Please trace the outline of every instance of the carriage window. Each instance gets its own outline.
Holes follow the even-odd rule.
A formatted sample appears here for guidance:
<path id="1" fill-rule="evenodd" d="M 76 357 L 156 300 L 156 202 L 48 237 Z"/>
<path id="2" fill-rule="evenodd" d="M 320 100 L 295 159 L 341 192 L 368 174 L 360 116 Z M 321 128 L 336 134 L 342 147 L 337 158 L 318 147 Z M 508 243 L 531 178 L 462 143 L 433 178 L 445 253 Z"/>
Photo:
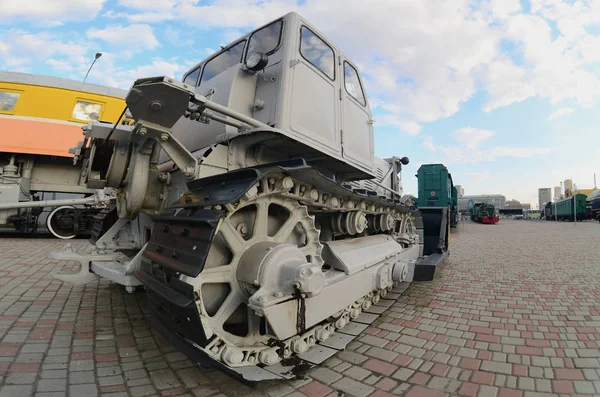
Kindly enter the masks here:
<path id="1" fill-rule="evenodd" d="M 193 85 L 191 86 L 196 86 L 197 81 L 200 73 L 201 67 L 199 67 L 193 71 L 186 76 L 183 81 L 186 84 Z"/>
<path id="2" fill-rule="evenodd" d="M 0 111 L 7 112 L 13 112 L 17 102 L 21 94 L 17 92 L 0 91 Z"/>
<path id="3" fill-rule="evenodd" d="M 229 48 L 210 60 L 205 64 L 200 82 L 198 85 L 203 82 L 211 79 L 233 66 L 241 62 L 245 41 L 243 41 Z"/>
<path id="4" fill-rule="evenodd" d="M 77 100 L 72 113 L 72 118 L 80 120 L 91 121 L 95 121 L 99 120 L 102 109 L 102 104 L 93 103 L 81 100 Z"/>
<path id="5" fill-rule="evenodd" d="M 334 72 L 335 61 L 334 52 L 332 48 L 310 30 L 305 27 L 301 27 L 301 35 L 300 52 L 303 57 L 326 75 L 333 81 L 335 77 L 335 70 Z"/>
<path id="6" fill-rule="evenodd" d="M 358 73 L 354 67 L 348 63 L 344 61 L 344 83 L 346 91 L 359 102 L 364 106 L 366 103 L 359 77 Z"/>
<path id="7" fill-rule="evenodd" d="M 269 54 L 276 50 L 280 43 L 283 24 L 282 20 L 278 20 L 253 33 L 250 38 L 247 52 L 247 56 L 257 52 L 263 53 L 268 55 Z"/>

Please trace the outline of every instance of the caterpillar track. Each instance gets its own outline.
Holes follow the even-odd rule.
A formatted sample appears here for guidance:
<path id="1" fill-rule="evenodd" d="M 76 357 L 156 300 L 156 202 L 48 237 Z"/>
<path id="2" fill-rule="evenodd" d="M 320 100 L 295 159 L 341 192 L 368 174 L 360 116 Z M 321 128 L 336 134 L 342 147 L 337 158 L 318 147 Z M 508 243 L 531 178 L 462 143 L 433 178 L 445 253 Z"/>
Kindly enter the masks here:
<path id="1" fill-rule="evenodd" d="M 171 207 L 171 214 L 155 217 L 152 237 L 143 255 L 142 268 L 136 275 L 145 285 L 155 328 L 187 355 L 204 366 L 217 366 L 247 382 L 270 379 L 293 378 L 301 370 L 320 363 L 345 347 L 397 299 L 413 278 L 416 260 L 408 259 L 402 262 L 401 273 L 395 277 L 375 271 L 368 274 L 380 278 L 379 288 L 373 288 L 348 304 L 342 304 L 322 319 L 315 319 L 306 310 L 310 300 L 320 296 L 313 286 L 319 282 L 310 279 L 302 289 L 302 272 L 321 274 L 327 279 L 347 276 L 348 270 L 330 246 L 357 239 L 376 239 L 380 248 L 401 247 L 400 250 L 372 254 L 374 262 L 371 267 L 380 269 L 410 251 L 416 259 L 423 233 L 415 228 L 419 213 L 394 201 L 367 191 L 347 189 L 300 160 L 240 170 L 191 182 L 190 191 Z M 265 246 L 285 258 L 298 254 L 300 275 L 291 285 L 281 285 L 275 290 L 262 280 L 248 276 Z M 284 305 L 294 312 L 291 336 L 288 327 L 271 323 L 273 308 Z"/>

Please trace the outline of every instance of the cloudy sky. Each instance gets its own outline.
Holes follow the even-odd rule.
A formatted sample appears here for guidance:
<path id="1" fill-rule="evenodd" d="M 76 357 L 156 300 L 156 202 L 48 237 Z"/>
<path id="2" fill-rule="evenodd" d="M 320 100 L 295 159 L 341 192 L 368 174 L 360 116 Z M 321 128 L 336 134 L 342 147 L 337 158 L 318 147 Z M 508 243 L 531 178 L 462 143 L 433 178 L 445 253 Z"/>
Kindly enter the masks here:
<path id="1" fill-rule="evenodd" d="M 307 18 L 360 66 L 376 123 L 376 155 L 383 157 L 394 155 L 408 156 L 412 161 L 403 174 L 406 191 L 415 192 L 417 167 L 422 163 L 441 162 L 448 166 L 456 183 L 463 185 L 466 194 L 497 193 L 526 202 L 537 203 L 537 188 L 558 185 L 560 181 L 571 176 L 579 187 L 593 187 L 593 173 L 600 179 L 600 0 L 298 0 L 0 0 L 0 69 L 82 79 L 96 51 L 104 52 L 88 78 L 89 82 L 128 88 L 135 78 L 166 74 L 180 79 L 183 72 L 219 47 L 264 23 L 295 9 Z"/>

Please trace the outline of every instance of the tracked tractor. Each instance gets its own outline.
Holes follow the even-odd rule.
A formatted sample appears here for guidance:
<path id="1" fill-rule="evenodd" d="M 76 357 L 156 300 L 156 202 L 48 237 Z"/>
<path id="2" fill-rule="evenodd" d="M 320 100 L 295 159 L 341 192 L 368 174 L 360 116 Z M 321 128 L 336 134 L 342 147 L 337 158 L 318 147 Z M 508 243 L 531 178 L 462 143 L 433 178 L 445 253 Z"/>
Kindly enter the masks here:
<path id="1" fill-rule="evenodd" d="M 93 251 L 83 254 L 58 252 L 55 257 L 83 262 L 80 274 L 57 276 L 65 280 L 84 283 L 99 275 L 132 288 L 142 283 L 146 291 L 153 326 L 183 352 L 204 366 L 216 366 L 246 381 L 293 377 L 298 368 L 318 364 L 346 346 L 395 301 L 412 280 L 430 280 L 446 256 L 447 209 L 429 210 L 427 223 L 403 193 L 400 172 L 409 162 L 407 157 L 378 158 L 374 157 L 372 115 L 357 66 L 299 14 L 290 13 L 240 38 L 189 71 L 181 82 L 163 76 L 136 80 L 125 100 L 136 125 L 130 126 L 96 123 L 85 131 L 85 138 L 76 151 L 78 157 L 85 153 L 89 186 L 98 189 L 107 187 L 117 189 L 116 205 L 97 218 Z"/>

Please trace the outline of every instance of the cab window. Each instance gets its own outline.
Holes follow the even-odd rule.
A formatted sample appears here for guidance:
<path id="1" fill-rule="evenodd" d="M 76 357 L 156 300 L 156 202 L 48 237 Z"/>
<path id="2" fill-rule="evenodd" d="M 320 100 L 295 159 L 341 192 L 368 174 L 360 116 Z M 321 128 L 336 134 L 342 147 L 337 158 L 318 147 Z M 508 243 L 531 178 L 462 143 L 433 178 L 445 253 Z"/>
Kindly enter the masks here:
<path id="1" fill-rule="evenodd" d="M 191 86 L 196 86 L 197 81 L 200 73 L 201 67 L 199 67 L 193 71 L 186 76 L 183 81 L 186 84 L 193 85 Z"/>
<path id="2" fill-rule="evenodd" d="M 209 60 L 204 66 L 201 79 L 198 85 L 215 77 L 231 67 L 241 62 L 245 41 L 243 41 L 225 50 L 215 57 Z"/>
<path id="3" fill-rule="evenodd" d="M 344 62 L 344 83 L 346 91 L 362 105 L 366 105 L 365 97 L 363 92 L 358 73 L 354 67 L 347 62 Z"/>
<path id="4" fill-rule="evenodd" d="M 333 49 L 307 27 L 303 26 L 301 30 L 300 53 L 305 59 L 331 79 L 331 80 L 335 80 L 335 58 Z"/>
<path id="5" fill-rule="evenodd" d="M 258 30 L 252 34 L 249 40 L 248 50 L 246 51 L 247 56 L 257 52 L 263 53 L 267 55 L 274 52 L 279 47 L 283 25 L 283 20 L 278 20 Z"/>

